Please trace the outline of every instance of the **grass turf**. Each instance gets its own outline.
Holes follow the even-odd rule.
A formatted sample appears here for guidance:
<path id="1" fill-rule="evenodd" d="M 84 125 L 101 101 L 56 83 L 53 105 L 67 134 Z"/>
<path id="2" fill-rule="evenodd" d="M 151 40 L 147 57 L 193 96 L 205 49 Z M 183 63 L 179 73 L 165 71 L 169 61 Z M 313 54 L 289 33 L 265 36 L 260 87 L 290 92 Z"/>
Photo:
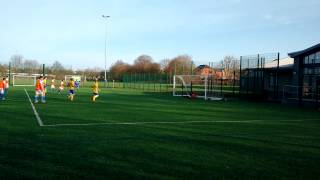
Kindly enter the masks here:
<path id="1" fill-rule="evenodd" d="M 74 102 L 67 101 L 66 94 L 49 93 L 46 104 L 37 104 L 36 107 L 44 124 L 70 124 L 118 122 L 173 122 L 196 121 L 228 121 L 216 123 L 207 122 L 187 124 L 155 124 L 121 125 L 71 126 L 47 127 L 39 127 L 23 88 L 12 88 L 6 101 L 0 103 L 0 112 L 1 116 L 0 127 L 0 177 L 5 178 L 54 179 L 58 178 L 69 179 L 81 178 L 92 179 L 120 179 L 124 178 L 143 179 L 251 179 L 319 179 L 320 155 L 320 112 L 275 104 L 246 102 L 242 101 L 212 102 L 175 98 L 168 94 L 152 93 L 145 93 L 137 91 L 118 89 L 103 90 L 96 104 L 90 101 L 91 91 L 85 88 L 79 91 Z M 229 121 L 244 121 L 246 120 L 264 120 L 259 122 L 242 123 Z M 28 88 L 28 93 L 33 96 L 33 90 Z M 303 120 L 301 121 L 283 121 L 285 120 Z"/>

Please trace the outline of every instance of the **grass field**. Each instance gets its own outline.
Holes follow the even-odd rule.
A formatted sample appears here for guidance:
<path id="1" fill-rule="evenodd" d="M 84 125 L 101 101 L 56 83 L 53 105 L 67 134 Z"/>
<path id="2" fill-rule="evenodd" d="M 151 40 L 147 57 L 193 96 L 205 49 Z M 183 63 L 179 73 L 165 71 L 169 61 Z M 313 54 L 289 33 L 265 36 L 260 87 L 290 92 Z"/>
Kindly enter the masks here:
<path id="1" fill-rule="evenodd" d="M 9 96 L 5 102 L 0 102 L 0 173 L 1 179 L 103 179 L 238 179 L 320 179 L 320 113 L 313 110 L 303 109 L 276 104 L 246 102 L 238 100 L 223 102 L 206 102 L 202 100 L 192 100 L 171 96 L 171 94 L 135 91 L 128 89 L 103 89 L 97 103 L 90 102 L 91 91 L 87 88 L 80 89 L 74 102 L 67 101 L 66 94 L 49 93 L 46 104 L 36 104 L 35 107 L 44 126 L 40 127 L 34 113 L 24 88 L 10 88 Z M 27 88 L 27 93 L 33 98 L 33 89 Z"/>

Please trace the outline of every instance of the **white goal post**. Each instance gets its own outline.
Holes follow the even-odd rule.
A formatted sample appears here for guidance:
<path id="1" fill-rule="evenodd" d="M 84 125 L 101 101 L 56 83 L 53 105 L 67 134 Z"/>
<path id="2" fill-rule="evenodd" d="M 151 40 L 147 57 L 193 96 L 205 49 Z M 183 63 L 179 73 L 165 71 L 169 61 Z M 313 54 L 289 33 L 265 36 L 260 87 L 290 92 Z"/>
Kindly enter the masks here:
<path id="1" fill-rule="evenodd" d="M 81 77 L 83 76 L 77 75 L 65 75 L 65 82 L 68 82 L 72 77 L 73 79 L 73 80 L 81 82 L 82 78 Z"/>
<path id="2" fill-rule="evenodd" d="M 175 75 L 173 81 L 173 96 L 187 97 L 194 98 L 201 98 L 207 100 L 222 100 L 223 98 L 217 96 L 217 93 L 214 92 L 212 83 L 213 81 L 213 76 L 203 75 Z"/>
<path id="3" fill-rule="evenodd" d="M 13 86 L 35 86 L 36 84 L 36 78 L 37 78 L 36 76 L 20 75 L 13 75 L 12 82 L 13 82 Z"/>

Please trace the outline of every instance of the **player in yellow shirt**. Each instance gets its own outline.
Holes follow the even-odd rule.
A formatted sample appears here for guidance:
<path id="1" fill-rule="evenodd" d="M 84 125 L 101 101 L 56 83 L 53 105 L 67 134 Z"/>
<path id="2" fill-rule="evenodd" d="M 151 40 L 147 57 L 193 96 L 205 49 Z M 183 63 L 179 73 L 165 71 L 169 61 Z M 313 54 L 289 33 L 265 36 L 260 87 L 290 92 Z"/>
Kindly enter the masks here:
<path id="1" fill-rule="evenodd" d="M 92 86 L 93 95 L 92 98 L 93 103 L 94 102 L 97 100 L 95 99 L 99 97 L 99 84 L 97 79 L 96 78 Z"/>
<path id="2" fill-rule="evenodd" d="M 42 81 L 43 87 L 44 88 L 42 92 L 43 93 L 42 98 L 43 96 L 43 102 L 47 101 L 46 100 L 47 86 L 47 78 L 48 77 L 44 76 Z"/>
<path id="3" fill-rule="evenodd" d="M 72 101 L 74 100 L 75 93 L 74 89 L 75 91 L 75 85 L 74 80 L 75 79 L 71 78 L 68 83 L 69 90 L 69 94 L 68 98 Z"/>

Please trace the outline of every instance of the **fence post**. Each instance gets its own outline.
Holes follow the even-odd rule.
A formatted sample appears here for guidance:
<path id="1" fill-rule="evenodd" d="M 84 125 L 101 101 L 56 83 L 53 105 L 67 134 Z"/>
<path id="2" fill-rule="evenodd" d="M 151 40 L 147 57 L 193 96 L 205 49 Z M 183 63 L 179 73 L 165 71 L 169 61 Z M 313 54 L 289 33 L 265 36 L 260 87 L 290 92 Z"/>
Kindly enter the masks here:
<path id="1" fill-rule="evenodd" d="M 125 87 L 125 78 L 126 74 L 124 74 L 122 78 L 123 86 L 124 89 Z"/>
<path id="2" fill-rule="evenodd" d="M 276 97 L 275 95 L 276 100 L 278 100 L 279 86 L 279 81 L 278 77 L 279 69 L 280 61 L 279 63 L 280 59 L 280 53 L 278 53 L 277 58 L 277 63 L 276 78 Z"/>
<path id="3" fill-rule="evenodd" d="M 9 62 L 9 83 L 11 86 L 11 62 Z"/>
<path id="4" fill-rule="evenodd" d="M 247 83 L 247 91 L 246 89 L 247 93 L 246 91 L 248 97 L 249 93 L 249 87 L 250 73 L 250 68 L 249 70 L 250 64 L 249 65 L 250 62 L 248 57 L 248 61 L 247 74 L 247 81 L 246 79 Z"/>
<path id="5" fill-rule="evenodd" d="M 236 73 L 234 69 L 233 78 L 233 96 L 235 96 L 235 87 L 236 83 L 235 79 Z"/>
<path id="6" fill-rule="evenodd" d="M 44 69 L 42 69 L 43 73 L 43 78 L 45 75 L 45 65 L 44 63 L 42 68 Z"/>
<path id="7" fill-rule="evenodd" d="M 159 77 L 160 77 L 159 81 L 160 85 L 160 91 L 159 89 L 160 93 L 162 91 L 161 87 L 162 89 L 162 75 L 163 74 L 159 73 Z"/>
<path id="8" fill-rule="evenodd" d="M 154 92 L 156 92 L 156 73 L 154 73 L 153 78 L 154 88 Z"/>
<path id="9" fill-rule="evenodd" d="M 221 98 L 223 95 L 223 72 L 220 80 L 221 81 L 220 84 L 221 87 L 220 88 Z"/>
<path id="10" fill-rule="evenodd" d="M 316 108 L 320 110 L 319 107 L 320 109 L 320 101 L 319 103 L 320 97 L 320 76 L 316 82 Z"/>
<path id="11" fill-rule="evenodd" d="M 239 82 L 239 95 L 241 95 L 242 85 L 242 56 L 240 56 L 240 72 L 239 79 L 240 77 Z"/>

